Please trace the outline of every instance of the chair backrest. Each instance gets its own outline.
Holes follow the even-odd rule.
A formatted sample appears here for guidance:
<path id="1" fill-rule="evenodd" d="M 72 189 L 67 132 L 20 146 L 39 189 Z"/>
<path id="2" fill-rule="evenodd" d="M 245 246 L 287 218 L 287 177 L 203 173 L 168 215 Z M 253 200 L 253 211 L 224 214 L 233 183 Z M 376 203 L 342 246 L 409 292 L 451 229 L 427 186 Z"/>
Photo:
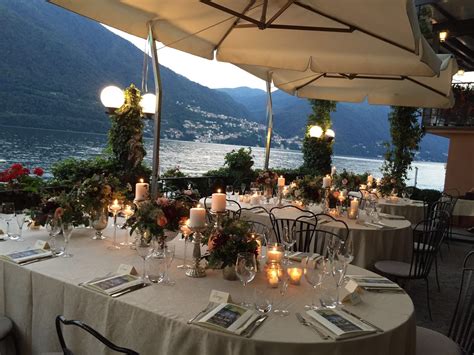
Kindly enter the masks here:
<path id="1" fill-rule="evenodd" d="M 327 248 L 330 242 L 334 242 L 334 238 L 338 240 L 337 244 L 342 245 L 346 242 L 349 236 L 350 231 L 348 225 L 344 221 L 337 219 L 330 215 L 325 213 L 321 213 L 316 215 L 318 222 L 318 227 L 315 231 L 314 237 L 314 241 L 312 247 L 313 253 L 317 253 L 323 256 L 327 257 L 328 248 Z M 322 220 L 327 220 L 332 223 L 331 227 L 327 229 L 324 228 L 324 224 L 320 224 Z"/>
<path id="2" fill-rule="evenodd" d="M 226 202 L 227 204 L 226 211 L 228 211 L 228 214 L 230 218 L 239 219 L 241 214 L 241 206 L 237 201 L 233 200 L 228 200 L 227 198 Z M 228 208 L 231 207 L 233 208 Z"/>
<path id="3" fill-rule="evenodd" d="M 250 232 L 253 233 L 261 235 L 264 237 L 263 245 L 266 245 L 269 240 L 271 236 L 270 228 L 266 225 L 258 221 L 246 220 L 250 225 Z"/>
<path id="4" fill-rule="evenodd" d="M 131 355 L 139 355 L 139 353 L 127 348 L 120 347 L 114 344 L 94 329 L 86 324 L 76 320 L 66 320 L 63 315 L 58 315 L 55 322 L 56 324 L 56 328 L 60 344 L 64 354 L 67 355 L 73 355 L 73 352 L 69 349 L 67 347 L 63 336 L 61 323 L 65 325 L 73 325 L 78 327 L 89 333 L 109 348 L 116 352 Z"/>
<path id="5" fill-rule="evenodd" d="M 446 233 L 449 221 L 447 213 L 440 212 L 436 217 L 419 222 L 415 227 L 413 231 L 413 239 L 417 246 L 414 245 L 412 255 L 409 277 L 412 278 L 426 278 L 430 272 L 432 264 L 440 246 Z"/>
<path id="6" fill-rule="evenodd" d="M 284 206 L 278 206 L 271 208 L 270 213 L 270 218 L 283 218 L 288 218 L 295 219 L 301 216 L 306 216 L 306 218 L 316 218 L 316 214 L 314 212 L 307 210 L 301 208 L 293 205 L 286 205 Z"/>
<path id="7" fill-rule="evenodd" d="M 309 246 L 311 242 L 314 231 L 316 228 L 317 219 L 313 218 L 309 218 L 309 220 L 307 216 L 301 216 L 295 219 L 287 218 L 275 218 L 274 215 L 270 214 L 272 223 L 273 231 L 275 238 L 278 243 L 283 243 L 283 236 L 285 232 L 292 233 L 297 237 L 295 245 L 293 249 L 296 251 L 300 251 L 304 252 L 309 251 Z"/>
<path id="8" fill-rule="evenodd" d="M 464 261 L 460 288 L 455 310 L 448 334 L 456 343 L 458 343 L 465 354 L 474 354 L 474 348 L 474 283 L 474 251 L 469 252 Z"/>

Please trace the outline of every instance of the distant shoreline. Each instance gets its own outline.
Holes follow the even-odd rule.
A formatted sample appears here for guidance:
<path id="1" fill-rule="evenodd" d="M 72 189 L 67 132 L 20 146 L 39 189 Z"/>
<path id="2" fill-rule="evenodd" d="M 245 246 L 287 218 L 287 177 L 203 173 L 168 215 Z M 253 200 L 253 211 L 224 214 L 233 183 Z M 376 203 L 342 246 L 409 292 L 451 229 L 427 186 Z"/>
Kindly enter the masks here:
<path id="1" fill-rule="evenodd" d="M 71 130 L 63 130 L 50 128 L 28 127 L 21 126 L 15 125 L 10 125 L 0 124 L 0 127 L 15 128 L 25 129 L 30 130 L 36 130 L 54 132 L 65 132 L 75 134 L 84 134 L 94 136 L 107 136 L 107 133 L 99 133 L 83 131 Z M 363 156 L 358 156 L 340 155 L 334 154 L 333 157 L 345 159 L 355 159 L 375 161 L 384 161 L 383 157 Z M 265 149 L 264 147 L 233 144 L 227 143 L 220 143 L 212 142 L 207 144 L 212 144 L 232 146 L 239 147 L 248 147 L 252 148 Z M 274 147 L 276 148 L 271 148 L 272 151 L 281 151 L 289 153 L 301 154 L 301 150 L 282 149 Z M 446 161 L 424 160 L 414 160 L 414 162 L 421 163 L 435 163 L 446 164 Z M 195 143 L 202 144 L 202 142 L 197 142 L 190 140 L 162 139 L 162 141 L 170 141 Z M 145 140 L 153 140 L 153 137 L 144 137 Z"/>

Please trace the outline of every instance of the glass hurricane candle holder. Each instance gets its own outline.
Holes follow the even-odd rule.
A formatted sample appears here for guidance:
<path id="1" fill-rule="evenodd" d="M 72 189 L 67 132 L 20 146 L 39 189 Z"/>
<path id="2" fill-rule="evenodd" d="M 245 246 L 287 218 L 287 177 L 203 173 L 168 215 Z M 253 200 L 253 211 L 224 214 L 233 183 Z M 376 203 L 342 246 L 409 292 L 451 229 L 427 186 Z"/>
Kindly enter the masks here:
<path id="1" fill-rule="evenodd" d="M 284 245 L 280 243 L 273 243 L 275 244 L 267 245 L 267 252 L 266 254 L 267 264 L 280 264 L 284 256 L 285 250 Z"/>

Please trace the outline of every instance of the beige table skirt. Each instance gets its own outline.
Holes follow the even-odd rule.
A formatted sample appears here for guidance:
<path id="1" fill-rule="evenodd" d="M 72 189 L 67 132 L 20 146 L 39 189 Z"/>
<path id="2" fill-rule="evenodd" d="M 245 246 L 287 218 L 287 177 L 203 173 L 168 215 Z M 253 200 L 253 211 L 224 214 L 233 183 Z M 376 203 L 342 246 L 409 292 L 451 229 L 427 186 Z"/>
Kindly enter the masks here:
<path id="1" fill-rule="evenodd" d="M 378 202 L 381 207 L 381 211 L 384 213 L 401 216 L 405 217 L 408 220 L 414 225 L 418 223 L 424 219 L 424 214 L 425 210 L 422 203 L 405 203 L 401 200 L 397 203 L 393 203 L 382 199 Z"/>
<path id="2" fill-rule="evenodd" d="M 77 319 L 86 322 L 118 345 L 132 348 L 141 354 L 218 355 L 245 354 L 253 355 L 330 354 L 412 355 L 415 351 L 415 324 L 413 303 L 407 295 L 367 293 L 362 294 L 363 302 L 349 309 L 384 329 L 383 333 L 342 341 L 324 341 L 310 329 L 299 325 L 293 312 L 304 312 L 304 305 L 311 301 L 313 290 L 304 282 L 299 286 L 290 286 L 286 298 L 290 303 L 291 316 L 283 318 L 272 315 L 250 340 L 189 325 L 185 322 L 206 306 L 211 289 L 229 292 L 237 303 L 243 299 L 243 289 L 240 283 L 223 280 L 220 270 L 209 270 L 206 278 L 194 279 L 184 276 L 183 271 L 176 269 L 177 261 L 171 266 L 171 277 L 177 281 L 174 287 L 154 285 L 114 299 L 80 287 L 78 283 L 115 271 L 121 263 L 134 265 L 141 273 L 141 261 L 133 250 L 127 248 L 117 251 L 106 250 L 109 241 L 94 241 L 90 239 L 91 230 L 79 229 L 73 232 L 69 248 L 74 258 L 56 258 L 24 266 L 0 261 L 0 311 L 12 319 L 15 325 L 14 329 L 20 355 L 38 354 L 60 350 L 54 325 L 55 316 L 61 314 L 70 319 Z M 78 329 L 67 327 L 65 331 L 66 342 L 79 354 L 110 354 L 94 340 Z M 46 239 L 45 231 L 25 232 L 25 242 L 0 242 L 0 254 L 32 247 L 37 239 Z M 266 287 L 263 275 L 259 273 L 248 289 Z M 351 266 L 348 272 L 354 274 L 371 274 L 366 270 Z M 182 255 L 183 242 L 175 240 L 178 255 Z"/>

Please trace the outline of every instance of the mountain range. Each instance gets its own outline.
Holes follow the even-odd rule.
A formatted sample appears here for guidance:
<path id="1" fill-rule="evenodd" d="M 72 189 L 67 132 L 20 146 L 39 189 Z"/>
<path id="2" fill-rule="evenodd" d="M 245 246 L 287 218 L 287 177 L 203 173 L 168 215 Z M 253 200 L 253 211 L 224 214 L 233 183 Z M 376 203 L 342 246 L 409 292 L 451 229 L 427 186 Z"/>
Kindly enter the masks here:
<path id="1" fill-rule="evenodd" d="M 109 121 L 98 99 L 100 90 L 107 85 L 116 85 L 123 88 L 132 83 L 141 83 L 143 53 L 132 44 L 108 30 L 100 24 L 47 3 L 43 0 L 0 0 L 0 22 L 2 26 L 0 72 L 0 94 L 2 98 L 0 109 L 0 125 L 105 133 L 109 126 Z M 247 88 L 211 89 L 191 81 L 163 66 L 161 72 L 163 85 L 162 132 L 163 138 L 234 144 L 263 146 L 266 118 L 266 93 L 262 90 Z M 384 151 L 382 143 L 390 139 L 387 116 L 390 108 L 385 106 L 373 106 L 366 104 L 337 103 L 337 111 L 332 114 L 333 127 L 336 132 L 335 154 L 368 157 L 380 157 Z M 273 92 L 274 132 L 273 146 L 297 149 L 302 139 L 306 119 L 311 110 L 308 100 L 294 97 L 280 91 Z M 447 153 L 447 140 L 433 136 L 425 136 L 418 159 L 444 161 Z M 151 134 L 152 122 L 148 122 L 146 134 Z M 153 87 L 151 77 L 148 86 Z"/>

